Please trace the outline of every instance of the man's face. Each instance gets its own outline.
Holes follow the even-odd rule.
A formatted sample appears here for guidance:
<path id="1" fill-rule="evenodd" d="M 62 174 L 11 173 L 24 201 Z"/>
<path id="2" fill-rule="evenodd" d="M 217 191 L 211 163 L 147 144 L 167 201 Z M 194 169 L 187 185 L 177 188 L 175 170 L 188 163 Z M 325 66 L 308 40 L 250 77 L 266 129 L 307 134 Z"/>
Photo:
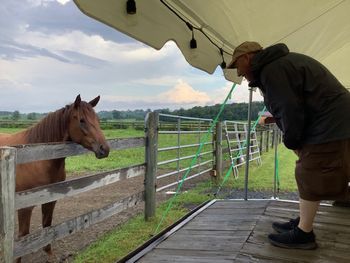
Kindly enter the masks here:
<path id="1" fill-rule="evenodd" d="M 249 82 L 253 80 L 251 72 L 250 67 L 251 54 L 245 54 L 243 55 L 238 57 L 235 63 L 236 69 L 237 67 L 237 72 L 238 76 L 241 76 L 246 78 Z"/>

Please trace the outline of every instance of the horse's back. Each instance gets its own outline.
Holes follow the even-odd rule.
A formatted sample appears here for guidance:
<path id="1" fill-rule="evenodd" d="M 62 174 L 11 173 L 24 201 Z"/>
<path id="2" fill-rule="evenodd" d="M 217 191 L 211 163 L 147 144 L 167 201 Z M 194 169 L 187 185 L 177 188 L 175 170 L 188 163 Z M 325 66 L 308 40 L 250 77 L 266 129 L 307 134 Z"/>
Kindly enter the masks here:
<path id="1" fill-rule="evenodd" d="M 18 132 L 20 133 L 10 134 L 4 133 L 0 133 L 0 146 L 12 146 L 20 144 L 26 144 L 26 138 L 24 133 L 22 132 Z"/>

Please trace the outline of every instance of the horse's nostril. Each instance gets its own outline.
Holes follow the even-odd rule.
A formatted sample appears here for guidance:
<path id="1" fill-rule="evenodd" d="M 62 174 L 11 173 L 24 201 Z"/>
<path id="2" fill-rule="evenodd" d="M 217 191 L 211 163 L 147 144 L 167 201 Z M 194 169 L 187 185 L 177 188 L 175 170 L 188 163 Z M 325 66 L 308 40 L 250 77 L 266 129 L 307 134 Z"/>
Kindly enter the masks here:
<path id="1" fill-rule="evenodd" d="M 102 143 L 99 147 L 99 154 L 104 157 L 108 156 L 109 152 L 109 148 L 104 146 Z"/>

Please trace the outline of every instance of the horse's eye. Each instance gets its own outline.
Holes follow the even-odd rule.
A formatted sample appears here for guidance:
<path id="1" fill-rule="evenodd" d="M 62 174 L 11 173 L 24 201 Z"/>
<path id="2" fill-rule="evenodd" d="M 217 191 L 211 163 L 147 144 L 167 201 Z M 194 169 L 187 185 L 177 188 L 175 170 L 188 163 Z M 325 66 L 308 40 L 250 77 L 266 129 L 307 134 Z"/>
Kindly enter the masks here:
<path id="1" fill-rule="evenodd" d="M 80 119 L 80 126 L 81 130 L 85 133 L 87 132 L 87 124 L 85 120 L 86 119 Z"/>

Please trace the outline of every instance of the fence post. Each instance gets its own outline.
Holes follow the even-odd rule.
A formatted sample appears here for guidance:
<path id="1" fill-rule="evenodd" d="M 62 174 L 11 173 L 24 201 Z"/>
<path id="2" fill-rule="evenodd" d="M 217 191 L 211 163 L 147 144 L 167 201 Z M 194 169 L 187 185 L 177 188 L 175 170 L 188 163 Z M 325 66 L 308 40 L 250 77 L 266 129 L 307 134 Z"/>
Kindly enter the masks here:
<path id="1" fill-rule="evenodd" d="M 274 146 L 276 142 L 275 143 L 276 138 L 275 134 L 276 130 L 275 132 L 275 126 L 272 126 L 272 133 L 271 144 L 271 148 L 274 148 Z"/>
<path id="2" fill-rule="evenodd" d="M 0 150 L 0 262 L 9 263 L 13 263 L 14 232 L 15 212 L 15 176 L 16 154 L 16 149 L 9 147 L 1 147 Z"/>
<path id="3" fill-rule="evenodd" d="M 145 129 L 146 135 L 145 160 L 146 164 L 145 183 L 145 220 L 147 221 L 155 216 L 156 198 L 155 200 L 156 194 L 156 184 L 157 162 L 158 136 L 158 132 L 159 114 L 156 112 L 149 112 L 146 117 L 146 131 Z"/>
<path id="4" fill-rule="evenodd" d="M 266 131 L 266 152 L 270 151 L 269 150 L 269 141 L 270 133 L 269 126 Z"/>
<path id="5" fill-rule="evenodd" d="M 219 181 L 222 175 L 223 166 L 222 151 L 222 122 L 217 122 L 216 126 L 215 141 L 215 162 L 216 178 L 216 182 L 220 182 Z"/>

